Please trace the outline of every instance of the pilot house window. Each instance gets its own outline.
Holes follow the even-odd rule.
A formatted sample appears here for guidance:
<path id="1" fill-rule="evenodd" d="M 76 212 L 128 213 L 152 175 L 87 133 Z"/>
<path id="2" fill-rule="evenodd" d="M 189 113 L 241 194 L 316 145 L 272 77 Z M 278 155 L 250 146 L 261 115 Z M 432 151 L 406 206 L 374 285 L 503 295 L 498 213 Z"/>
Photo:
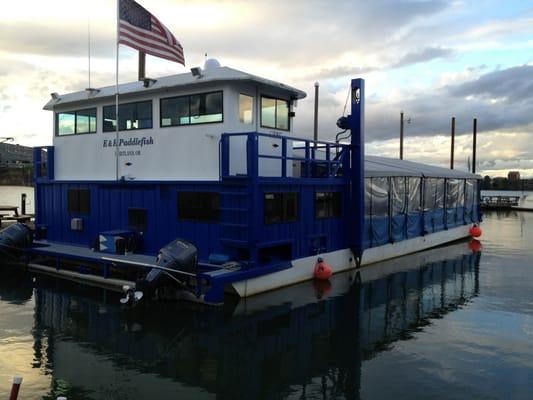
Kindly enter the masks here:
<path id="1" fill-rule="evenodd" d="M 56 128 L 57 136 L 62 136 L 79 134 L 92 133 L 96 133 L 96 108 L 75 111 L 65 112 L 56 114 Z"/>
<path id="2" fill-rule="evenodd" d="M 152 128 L 152 100 L 147 101 L 123 104 L 119 104 L 119 130 L 125 130 L 148 129 Z M 111 132 L 116 130 L 116 106 L 113 105 L 103 107 L 103 115 L 104 117 L 103 132 Z"/>
<path id="3" fill-rule="evenodd" d="M 243 94 L 239 94 L 239 122 L 246 124 L 251 124 L 253 121 L 253 97 Z"/>
<path id="4" fill-rule="evenodd" d="M 284 130 L 289 130 L 289 101 L 262 96 L 261 99 L 261 126 L 263 127 Z"/>
<path id="5" fill-rule="evenodd" d="M 223 91 L 207 93 L 161 99 L 160 103 L 161 115 L 160 123 L 161 127 L 221 122 L 223 121 Z"/>

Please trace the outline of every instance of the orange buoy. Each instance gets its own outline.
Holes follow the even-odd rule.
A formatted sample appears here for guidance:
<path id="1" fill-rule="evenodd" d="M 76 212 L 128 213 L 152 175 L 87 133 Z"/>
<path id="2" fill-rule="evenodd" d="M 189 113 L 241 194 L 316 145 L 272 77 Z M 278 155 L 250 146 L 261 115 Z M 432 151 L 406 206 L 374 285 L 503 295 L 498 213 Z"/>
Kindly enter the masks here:
<path id="1" fill-rule="evenodd" d="M 480 227 L 476 224 L 475 224 L 470 228 L 470 232 L 469 232 L 472 237 L 479 237 L 482 235 L 482 231 Z"/>
<path id="2" fill-rule="evenodd" d="M 330 266 L 321 258 L 318 258 L 314 271 L 314 277 L 319 280 L 328 280 L 332 275 L 332 270 Z"/>
<path id="3" fill-rule="evenodd" d="M 469 243 L 469 247 L 472 251 L 474 253 L 481 251 L 482 247 L 482 245 L 480 241 L 475 239 L 472 239 Z"/>

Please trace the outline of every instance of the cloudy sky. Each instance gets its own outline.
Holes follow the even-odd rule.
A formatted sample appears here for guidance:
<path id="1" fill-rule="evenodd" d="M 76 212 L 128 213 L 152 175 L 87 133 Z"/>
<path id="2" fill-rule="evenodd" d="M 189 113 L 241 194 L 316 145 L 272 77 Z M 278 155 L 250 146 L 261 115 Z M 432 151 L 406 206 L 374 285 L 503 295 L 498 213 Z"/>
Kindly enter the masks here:
<path id="1" fill-rule="evenodd" d="M 412 123 L 406 125 L 405 159 L 448 166 L 450 143 L 450 118 L 457 117 L 456 162 L 463 169 L 471 152 L 472 118 L 478 117 L 478 172 L 505 176 L 508 170 L 520 170 L 523 175 L 533 177 L 533 5 L 530 1 L 362 0 L 230 0 L 139 0 L 174 32 L 184 47 L 187 67 L 148 56 L 147 75 L 153 77 L 183 72 L 203 63 L 205 52 L 225 65 L 290 84 L 308 92 L 308 98 L 297 105 L 296 134 L 303 136 L 312 136 L 313 83 L 318 80 L 321 86 L 319 124 L 321 138 L 332 139 L 336 132 L 335 121 L 343 113 L 350 77 L 366 78 L 367 104 L 367 153 L 398 157 L 399 113 L 403 111 Z M 91 87 L 114 84 L 115 0 L 28 0 L 5 3 L 0 17 L 0 106 L 1 136 L 14 136 L 19 144 L 33 145 L 50 144 L 52 140 L 52 114 L 41 109 L 51 92 L 66 93 L 88 87 L 88 23 L 90 19 L 92 64 Z M 136 80 L 136 52 L 120 46 L 120 82 Z"/>

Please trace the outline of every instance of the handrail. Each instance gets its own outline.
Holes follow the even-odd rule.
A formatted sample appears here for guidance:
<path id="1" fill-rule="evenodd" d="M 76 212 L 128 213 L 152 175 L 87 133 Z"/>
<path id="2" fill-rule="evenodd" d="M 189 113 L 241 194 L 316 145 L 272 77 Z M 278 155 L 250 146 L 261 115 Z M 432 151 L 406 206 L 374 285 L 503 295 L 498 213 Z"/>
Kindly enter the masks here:
<path id="1" fill-rule="evenodd" d="M 254 132 L 239 132 L 235 133 L 224 133 L 221 135 L 226 137 L 241 136 L 246 136 L 250 135 L 268 137 L 279 139 L 284 139 L 294 141 L 307 142 L 328 145 L 338 147 L 349 147 L 349 144 L 333 142 L 323 141 L 314 141 L 316 140 L 290 136 L 273 134 L 268 133 Z"/>
<path id="2" fill-rule="evenodd" d="M 273 134 L 253 132 L 244 132 L 240 133 L 223 133 L 220 140 L 220 151 L 219 158 L 221 177 L 256 177 L 263 176 L 259 170 L 259 159 L 279 160 L 280 166 L 275 172 L 271 171 L 264 176 L 272 177 L 276 175 L 281 178 L 337 178 L 339 170 L 349 159 L 346 155 L 350 147 L 346 144 L 314 140 Z M 246 171 L 242 170 L 230 172 L 231 158 L 230 140 L 236 137 L 246 138 L 246 145 L 241 141 L 241 148 L 245 146 L 246 158 Z M 260 149 L 259 138 L 271 138 L 281 141 L 281 148 L 274 154 L 268 154 Z M 301 162 L 301 176 L 294 177 L 292 171 L 288 173 L 286 164 L 290 161 Z M 304 150 L 306 155 L 288 153 L 289 150 Z M 299 145 L 288 148 L 287 141 L 299 142 Z M 325 158 L 317 158 L 317 150 L 326 150 L 320 152 Z M 332 159 L 332 149 L 335 149 L 335 155 Z M 324 169 L 318 170 L 321 166 L 327 169 L 324 174 Z M 240 168 L 243 169 L 244 163 L 240 162 Z M 243 157 L 241 151 L 238 156 Z M 303 147 L 300 143 L 304 143 Z"/>

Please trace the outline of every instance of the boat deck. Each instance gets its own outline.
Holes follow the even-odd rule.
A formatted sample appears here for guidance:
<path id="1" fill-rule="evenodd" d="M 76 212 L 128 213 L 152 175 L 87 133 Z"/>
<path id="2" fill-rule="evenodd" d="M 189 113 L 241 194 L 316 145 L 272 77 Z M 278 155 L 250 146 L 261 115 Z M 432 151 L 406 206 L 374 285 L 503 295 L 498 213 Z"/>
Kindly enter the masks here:
<path id="1" fill-rule="evenodd" d="M 152 255 L 134 254 L 123 255 L 99 252 L 86 247 L 71 244 L 36 240 L 31 248 L 27 249 L 28 265 L 30 269 L 91 285 L 104 287 L 121 292 L 124 285 L 135 286 L 135 281 L 113 277 L 111 271 L 118 271 L 128 272 L 161 268 L 156 265 L 156 257 Z M 197 298 L 211 304 L 222 304 L 225 287 L 229 284 L 284 270 L 292 267 L 292 262 L 285 260 L 278 260 L 270 264 L 251 268 L 245 264 L 229 267 L 200 262 L 198 264 L 198 270 L 196 274 L 177 270 L 172 271 L 175 276 L 192 276 L 195 281 L 194 293 Z M 79 261 L 79 266 L 64 268 L 62 260 Z M 55 265 L 49 262 L 44 264 L 37 258 L 40 256 L 55 259 Z M 95 270 L 86 269 L 86 264 L 95 264 L 101 266 Z"/>
<path id="2" fill-rule="evenodd" d="M 139 264 L 137 263 L 153 265 L 156 261 L 154 256 L 139 254 L 130 254 L 126 255 L 118 254 L 112 254 L 95 251 L 86 247 L 68 244 L 44 241 L 35 241 L 33 247 L 29 250 L 33 254 L 76 259 L 93 262 L 102 263 L 109 262 L 111 259 L 122 262 L 126 264 Z"/>

